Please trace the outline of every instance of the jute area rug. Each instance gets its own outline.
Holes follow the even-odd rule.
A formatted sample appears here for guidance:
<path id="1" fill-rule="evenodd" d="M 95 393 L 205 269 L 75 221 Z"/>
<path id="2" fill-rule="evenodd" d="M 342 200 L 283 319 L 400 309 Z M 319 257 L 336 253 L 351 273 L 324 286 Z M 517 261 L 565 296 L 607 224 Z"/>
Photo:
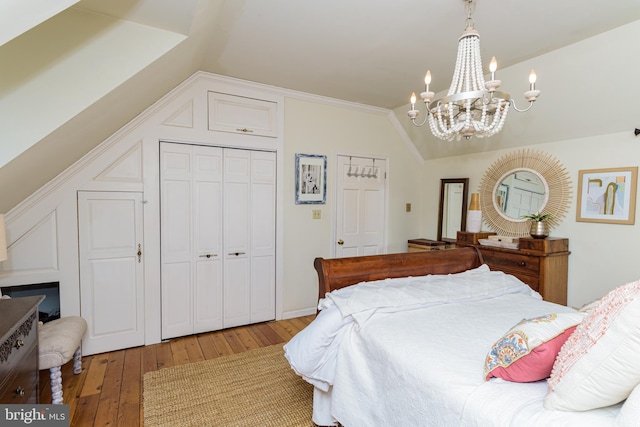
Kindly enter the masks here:
<path id="1" fill-rule="evenodd" d="M 313 387 L 294 373 L 285 358 L 281 344 L 233 355 L 149 372 L 143 376 L 144 427 L 167 426 L 227 426 L 257 427 L 276 426 L 280 427 L 315 426 L 311 420 Z"/>

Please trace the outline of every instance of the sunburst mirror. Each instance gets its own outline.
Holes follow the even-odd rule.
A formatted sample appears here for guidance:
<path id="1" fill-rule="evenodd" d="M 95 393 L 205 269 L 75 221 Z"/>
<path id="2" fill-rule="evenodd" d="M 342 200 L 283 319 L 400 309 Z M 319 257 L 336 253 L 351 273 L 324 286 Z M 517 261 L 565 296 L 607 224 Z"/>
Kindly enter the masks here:
<path id="1" fill-rule="evenodd" d="M 488 168 L 480 182 L 479 192 L 484 221 L 500 235 L 519 237 L 529 235 L 530 223 L 522 216 L 538 212 L 552 214 L 547 222 L 550 229 L 556 228 L 569 210 L 571 197 L 571 180 L 565 168 L 560 162 L 550 155 L 536 150 L 524 149 L 507 154 L 497 160 Z"/>

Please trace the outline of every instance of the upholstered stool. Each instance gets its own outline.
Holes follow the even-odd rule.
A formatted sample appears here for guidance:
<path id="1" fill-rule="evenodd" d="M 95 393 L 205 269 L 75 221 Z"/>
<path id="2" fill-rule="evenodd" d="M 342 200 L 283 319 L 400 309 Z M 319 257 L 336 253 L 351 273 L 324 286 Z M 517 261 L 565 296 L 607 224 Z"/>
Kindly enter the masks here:
<path id="1" fill-rule="evenodd" d="M 52 404 L 63 404 L 63 396 L 61 366 L 65 364 L 73 357 L 74 374 L 79 374 L 82 370 L 81 352 L 80 347 L 81 340 L 87 328 L 87 324 L 85 320 L 78 316 L 71 316 L 58 319 L 40 325 L 38 333 L 39 369 L 49 369 L 51 382 L 52 400 Z"/>

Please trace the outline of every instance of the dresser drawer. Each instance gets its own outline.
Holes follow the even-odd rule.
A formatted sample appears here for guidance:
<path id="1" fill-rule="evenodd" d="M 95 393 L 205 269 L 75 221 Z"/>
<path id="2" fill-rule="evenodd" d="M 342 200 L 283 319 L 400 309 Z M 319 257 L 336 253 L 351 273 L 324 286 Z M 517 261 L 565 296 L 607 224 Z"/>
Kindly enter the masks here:
<path id="1" fill-rule="evenodd" d="M 4 382 L 1 379 L 7 376 L 10 371 L 13 371 L 16 366 L 26 363 L 25 355 L 37 346 L 37 316 L 33 312 L 23 323 L 14 330 L 2 345 L 2 354 L 0 366 L 0 382 Z M 37 359 L 32 368 L 37 368 Z"/>
<path id="2" fill-rule="evenodd" d="M 38 353 L 36 347 L 33 347 L 29 353 L 23 356 L 22 363 L 16 366 L 2 379 L 6 380 L 0 389 L 0 403 L 5 404 L 26 404 L 37 403 L 38 383 L 38 371 L 36 370 Z"/>
<path id="3" fill-rule="evenodd" d="M 498 269 L 510 274 L 519 274 L 527 276 L 538 276 L 540 272 L 540 257 L 523 255 L 523 254 L 489 250 L 481 250 L 485 262 L 492 268 Z"/>
<path id="4" fill-rule="evenodd" d="M 39 379 L 38 362 L 38 304 L 44 299 L 43 295 L 5 300 L 0 300 L 0 337 L 0 404 L 29 404 L 38 403 L 38 383 Z"/>

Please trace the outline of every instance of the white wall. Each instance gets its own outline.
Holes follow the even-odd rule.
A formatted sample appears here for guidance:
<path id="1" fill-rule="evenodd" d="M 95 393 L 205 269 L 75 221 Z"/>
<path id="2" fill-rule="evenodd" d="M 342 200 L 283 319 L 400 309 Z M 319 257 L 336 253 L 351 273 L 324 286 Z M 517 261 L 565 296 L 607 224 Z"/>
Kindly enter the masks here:
<path id="1" fill-rule="evenodd" d="M 444 142 L 432 136 L 427 124 L 424 128 L 413 128 L 407 116 L 408 104 L 393 110 L 399 121 L 422 155 L 424 159 L 441 158 L 531 145 L 629 131 L 640 126 L 640 117 L 638 113 L 637 96 L 640 92 L 640 79 L 637 74 L 640 67 L 640 55 L 635 54 L 640 36 L 640 20 L 638 20 L 582 41 L 511 66 L 498 69 L 497 76 L 502 82 L 501 89 L 511 94 L 519 108 L 527 106 L 522 93 L 528 88 L 528 74 L 533 67 L 538 75 L 536 88 L 541 90 L 541 95 L 530 111 L 521 114 L 511 108 L 503 130 L 490 138 Z M 485 58 L 485 71 L 487 66 L 488 58 Z M 490 51 L 490 45 L 482 45 Z"/>
<path id="2" fill-rule="evenodd" d="M 419 200 L 416 184 L 422 181 L 422 166 L 420 160 L 401 138 L 394 124 L 394 117 L 384 110 L 363 110 L 291 98 L 285 98 L 285 177 L 284 194 L 285 230 L 284 288 L 283 305 L 286 312 L 298 312 L 316 308 L 318 281 L 313 265 L 314 257 L 331 257 L 334 242 L 335 176 L 336 155 L 341 154 L 373 155 L 388 159 L 389 192 L 388 233 L 387 252 L 405 252 L 408 239 L 418 237 L 418 230 L 421 219 Z M 296 205 L 294 199 L 294 187 L 295 153 L 326 155 L 328 160 L 327 173 L 327 203 L 323 205 Z M 320 208 L 322 212 L 322 220 L 312 220 L 312 210 Z M 405 212 L 405 203 L 412 203 L 412 213 Z"/>
<path id="3" fill-rule="evenodd" d="M 637 166 L 640 155 L 640 141 L 631 130 L 627 132 L 522 147 L 545 152 L 553 156 L 563 164 L 569 173 L 572 181 L 572 202 L 568 214 L 559 226 L 551 232 L 552 236 L 569 238 L 569 261 L 568 306 L 579 306 L 602 296 L 614 288 L 627 282 L 640 279 L 640 264 L 637 253 L 637 243 L 640 239 L 640 222 L 633 225 L 618 225 L 580 222 L 576 222 L 577 183 L 579 170 L 616 167 Z M 425 162 L 425 182 L 423 194 L 425 209 L 421 230 L 426 238 L 436 238 L 438 204 L 425 201 L 438 201 L 440 178 L 470 177 L 470 192 L 477 192 L 482 177 L 486 169 L 496 160 L 512 150 L 495 151 L 429 161 Z M 490 230 L 486 223 L 482 230 Z"/>
<path id="4" fill-rule="evenodd" d="M 6 164 L 57 128 L 94 103 L 185 39 L 183 35 L 76 9 L 69 9 L 0 48 L 0 61 L 3 65 L 3 76 L 0 80 L 0 126 L 3 130 L 4 145 L 0 155 L 0 166 Z"/>
<path id="5" fill-rule="evenodd" d="M 388 159 L 389 199 L 387 248 L 389 252 L 405 252 L 407 239 L 415 237 L 420 223 L 419 195 L 415 183 L 423 182 L 422 164 L 413 147 L 401 138 L 395 117 L 387 110 L 354 104 L 203 73 L 196 73 L 57 177 L 48 183 L 6 215 L 10 259 L 0 264 L 0 285 L 4 286 L 56 281 L 60 282 L 61 312 L 63 316 L 81 314 L 78 252 L 77 191 L 136 191 L 144 194 L 144 232 L 145 344 L 160 341 L 160 242 L 158 141 L 176 141 L 274 151 L 278 160 L 277 213 L 276 318 L 314 313 L 317 302 L 318 281 L 313 265 L 314 257 L 332 257 L 335 159 L 338 154 L 372 155 Z M 212 90 L 252 98 L 271 100 L 278 105 L 278 138 L 270 138 L 224 132 L 213 132 L 208 129 L 207 93 Z M 294 205 L 295 153 L 323 154 L 328 156 L 327 204 L 323 205 Z M 312 220 L 311 210 L 319 207 L 323 211 L 322 220 Z M 413 211 L 407 214 L 404 209 L 406 203 L 412 203 Z"/>

